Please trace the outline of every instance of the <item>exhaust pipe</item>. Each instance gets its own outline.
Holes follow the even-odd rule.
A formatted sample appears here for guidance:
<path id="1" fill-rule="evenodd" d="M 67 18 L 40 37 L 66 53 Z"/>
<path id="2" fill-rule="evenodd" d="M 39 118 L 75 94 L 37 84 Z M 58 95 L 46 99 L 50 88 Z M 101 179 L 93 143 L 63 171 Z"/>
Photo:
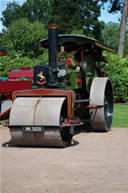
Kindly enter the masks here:
<path id="1" fill-rule="evenodd" d="M 50 25 L 48 25 L 48 44 L 49 52 L 48 50 L 49 54 L 49 72 L 50 82 L 49 86 L 52 87 L 57 87 L 57 55 L 58 39 L 58 30 L 59 26 L 54 24 Z"/>

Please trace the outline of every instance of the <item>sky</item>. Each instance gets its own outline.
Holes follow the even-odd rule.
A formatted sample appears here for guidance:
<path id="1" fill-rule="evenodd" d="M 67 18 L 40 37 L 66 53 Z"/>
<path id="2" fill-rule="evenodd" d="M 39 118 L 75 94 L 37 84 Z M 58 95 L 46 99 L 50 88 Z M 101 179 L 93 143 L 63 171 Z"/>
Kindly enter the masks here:
<path id="1" fill-rule="evenodd" d="M 102 9 L 101 12 L 101 16 L 99 18 L 100 22 L 101 20 L 104 21 L 106 23 L 111 22 L 109 21 L 113 22 L 117 22 L 117 23 L 119 22 L 118 19 L 120 16 L 120 14 L 119 13 L 115 14 L 109 14 L 107 11 L 107 5 L 108 7 L 107 3 L 104 8 L 106 9 Z M 9 2 L 13 2 L 15 0 L 0 0 L 0 17 L 2 16 L 2 12 L 6 9 L 7 5 Z M 21 5 L 27 0 L 16 0 L 16 2 L 17 2 Z M 2 31 L 3 25 L 2 27 L 2 23 L 0 20 L 0 32 Z"/>

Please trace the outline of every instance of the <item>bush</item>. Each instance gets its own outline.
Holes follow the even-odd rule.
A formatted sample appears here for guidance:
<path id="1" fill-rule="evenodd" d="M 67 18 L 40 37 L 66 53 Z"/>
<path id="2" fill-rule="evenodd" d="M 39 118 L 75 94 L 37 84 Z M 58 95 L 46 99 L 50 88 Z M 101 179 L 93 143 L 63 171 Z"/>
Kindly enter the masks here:
<path id="1" fill-rule="evenodd" d="M 7 77 L 10 71 L 15 69 L 16 70 L 21 69 L 21 67 L 29 67 L 33 68 L 36 65 L 38 65 L 43 61 L 47 62 L 46 53 L 45 55 L 41 55 L 39 58 L 33 59 L 32 59 L 28 57 L 19 57 L 12 59 L 8 56 L 6 56 L 0 57 L 0 77 Z"/>
<path id="2" fill-rule="evenodd" d="M 2 37 L 0 37 L 0 43 L 6 48 L 8 52 L 8 56 L 12 58 L 17 54 L 23 57 L 28 56 L 26 57 L 34 58 L 40 56 L 43 52 L 44 49 L 42 48 L 40 44 L 40 40 L 45 38 L 46 36 L 47 38 L 47 31 L 44 27 L 44 26 L 45 25 L 38 21 L 35 21 L 35 22 L 31 24 L 26 18 L 22 18 L 11 24 L 8 30 L 4 33 Z"/>
<path id="3" fill-rule="evenodd" d="M 107 64 L 105 63 L 100 64 L 102 69 L 111 80 L 112 80 L 114 92 L 114 101 L 117 102 L 124 102 L 128 101 L 128 56 L 125 58 L 121 58 L 117 55 L 109 54 L 107 60 Z"/>

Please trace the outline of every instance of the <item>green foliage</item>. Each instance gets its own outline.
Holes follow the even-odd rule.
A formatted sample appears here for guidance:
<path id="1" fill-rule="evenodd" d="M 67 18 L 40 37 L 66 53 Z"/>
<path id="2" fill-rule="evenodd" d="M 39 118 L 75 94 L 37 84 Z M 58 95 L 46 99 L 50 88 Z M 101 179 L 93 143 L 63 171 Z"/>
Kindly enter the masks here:
<path id="1" fill-rule="evenodd" d="M 13 43 L 12 42 L 7 35 L 7 33 L 3 33 L 0 37 L 0 45 L 2 45 L 7 49 L 8 55 L 10 58 L 14 58 L 16 56 L 16 52 L 13 47 Z"/>
<path id="2" fill-rule="evenodd" d="M 82 28 L 83 24 L 83 17 L 81 17 L 82 15 L 80 11 L 81 11 L 80 9 L 78 0 L 70 1 L 72 0 L 66 1 L 68 0 L 59 1 L 61 0 L 55 0 L 53 1 L 51 6 L 52 8 L 51 12 L 52 16 L 49 22 L 51 23 L 55 23 L 59 24 L 60 28 L 60 32 L 63 33 L 71 33 L 73 30 L 75 28 L 79 30 Z"/>
<path id="3" fill-rule="evenodd" d="M 39 57 L 39 59 L 31 59 L 27 57 L 18 57 L 14 59 L 10 59 L 10 57 L 8 56 L 2 56 L 4 57 L 0 57 L 0 77 L 7 77 L 10 71 L 16 69 L 14 70 L 18 69 L 17 70 L 24 66 L 25 67 L 29 67 L 33 68 L 36 65 L 40 64 L 42 62 Z"/>
<path id="4" fill-rule="evenodd" d="M 7 7 L 5 11 L 3 11 L 1 20 L 4 26 L 7 28 L 13 23 L 20 19 L 21 18 L 26 18 L 32 23 L 36 21 L 40 21 L 45 24 L 47 24 L 49 19 L 50 13 L 50 0 L 27 0 L 26 3 L 25 1 L 21 7 L 18 2 L 14 1 L 7 4 Z"/>
<path id="5" fill-rule="evenodd" d="M 106 24 L 104 24 L 104 28 L 102 30 L 102 39 L 104 43 L 104 44 L 108 45 L 108 46 L 113 48 L 117 50 L 118 50 L 119 36 L 120 27 L 119 23 L 109 22 Z M 125 46 L 124 51 L 124 57 L 128 55 L 128 32 L 126 32 L 125 42 L 123 43 L 125 43 L 124 48 Z"/>
<path id="6" fill-rule="evenodd" d="M 82 29 L 79 30 L 75 28 L 74 29 L 71 34 L 78 35 L 84 35 L 84 30 Z"/>
<path id="7" fill-rule="evenodd" d="M 28 18 L 29 22 L 34 23 L 32 22 L 39 21 L 47 25 L 49 20 L 50 15 L 51 17 L 50 12 L 50 8 L 51 8 L 50 4 L 51 0 L 27 0 L 21 7 L 21 8 L 24 13 L 26 18 Z"/>
<path id="8" fill-rule="evenodd" d="M 102 38 L 104 43 L 109 46 L 117 50 L 118 48 L 118 43 L 119 33 L 119 29 L 120 27 L 118 23 L 110 22 L 108 22 L 108 23 L 104 25 L 104 29 L 102 31 Z"/>
<path id="9" fill-rule="evenodd" d="M 124 102 L 128 101 L 128 56 L 125 58 L 121 58 L 117 55 L 109 54 L 107 61 L 107 64 L 104 65 L 103 62 L 100 67 L 112 81 L 113 85 L 114 93 L 114 101 L 117 102 Z"/>
<path id="10" fill-rule="evenodd" d="M 9 2 L 7 5 L 7 6 L 6 10 L 2 12 L 2 16 L 3 16 L 1 19 L 2 22 L 4 26 L 8 28 L 12 22 L 13 22 L 23 17 L 23 13 L 20 6 L 17 2 L 13 1 L 14 2 Z"/>
<path id="11" fill-rule="evenodd" d="M 35 21 L 32 25 L 27 19 L 23 18 L 24 19 L 20 19 L 14 23 L 11 24 L 10 27 L 7 32 L 2 38 L 2 44 L 7 48 L 9 56 L 14 57 L 15 55 L 20 56 L 38 57 L 43 51 L 43 50 L 40 46 L 40 45 L 39 41 L 45 37 L 47 36 L 47 32 L 44 28 L 44 25 L 41 23 L 37 21 Z"/>
<path id="12" fill-rule="evenodd" d="M 128 56 L 128 30 L 127 30 L 124 44 L 124 57 Z"/>
<path id="13" fill-rule="evenodd" d="M 52 9 L 51 11 L 52 15 L 50 22 L 59 24 L 60 26 L 60 32 L 63 33 L 71 33 L 74 29 L 77 30 L 84 30 L 84 34 L 85 34 L 88 36 L 94 37 L 100 39 L 100 34 L 102 26 L 100 22 L 99 23 L 98 18 L 100 15 L 100 7 L 98 3 L 98 1 L 94 1 L 90 0 L 86 1 L 80 0 L 62 0 L 64 1 L 57 0 L 53 0 L 51 5 Z"/>
<path id="14" fill-rule="evenodd" d="M 47 64 L 48 66 L 48 49 L 43 49 L 43 54 L 38 57 L 38 60 L 44 62 L 46 66 Z"/>
<path id="15" fill-rule="evenodd" d="M 84 30 L 84 33 L 88 36 L 89 36 L 93 37 L 97 39 L 101 39 L 101 36 L 102 22 L 99 21 L 98 18 L 100 15 L 100 8 L 99 1 L 97 0 L 93 1 L 93 0 L 84 1 L 86 0 L 62 0 L 64 1 L 56 0 L 26 0 L 26 2 L 21 6 L 16 2 L 15 1 L 11 3 L 8 4 L 6 10 L 2 13 L 2 17 L 1 19 L 3 23 L 4 26 L 8 28 L 10 27 L 12 23 L 14 23 L 21 18 L 27 18 L 30 23 L 32 23 L 36 21 L 39 21 L 44 24 L 45 28 L 49 23 L 56 23 L 60 25 L 60 33 L 71 33 L 75 28 L 78 30 Z"/>

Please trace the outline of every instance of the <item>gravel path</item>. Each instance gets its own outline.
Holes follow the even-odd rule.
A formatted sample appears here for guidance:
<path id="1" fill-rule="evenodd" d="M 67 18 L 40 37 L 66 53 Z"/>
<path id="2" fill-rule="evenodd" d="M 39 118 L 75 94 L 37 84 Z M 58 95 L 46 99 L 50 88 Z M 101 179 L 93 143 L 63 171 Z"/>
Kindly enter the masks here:
<path id="1" fill-rule="evenodd" d="M 74 136 L 75 143 L 71 147 L 65 148 L 32 148 L 16 147 L 10 143 L 10 134 L 8 129 L 0 125 L 1 157 L 1 172 L 0 170 L 1 178 L 1 193 L 70 193 L 128 193 L 128 128 L 113 128 L 111 132 L 106 133 L 82 132 Z"/>

